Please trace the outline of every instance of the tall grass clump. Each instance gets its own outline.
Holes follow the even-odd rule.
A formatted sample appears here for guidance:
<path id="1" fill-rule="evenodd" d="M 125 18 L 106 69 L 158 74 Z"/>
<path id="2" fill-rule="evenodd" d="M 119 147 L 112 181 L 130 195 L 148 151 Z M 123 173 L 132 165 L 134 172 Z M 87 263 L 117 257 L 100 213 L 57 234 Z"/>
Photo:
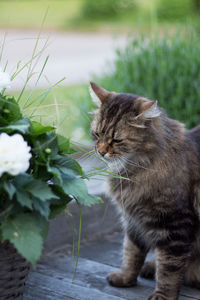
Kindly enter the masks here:
<path id="1" fill-rule="evenodd" d="M 161 20 L 165 20 L 170 21 L 181 20 L 179 19 L 185 20 L 186 17 L 194 15 L 196 7 L 195 6 L 195 1 L 187 0 L 158 0 L 156 1 L 157 5 L 157 15 L 160 21 Z"/>
<path id="2" fill-rule="evenodd" d="M 108 89 L 120 92 L 128 92 L 148 97 L 149 98 L 158 100 L 160 106 L 166 110 L 170 117 L 177 119 L 185 123 L 188 128 L 200 123 L 200 41 L 193 36 L 188 37 L 177 35 L 173 37 L 151 38 L 137 38 L 129 42 L 125 49 L 117 52 L 117 57 L 114 64 L 114 70 L 109 74 L 103 76 L 98 82 Z"/>
<path id="3" fill-rule="evenodd" d="M 104 0 L 98 1 L 84 0 L 83 2 L 82 11 L 83 17 L 89 18 L 90 19 L 99 18 L 103 18 L 117 16 L 124 13 L 134 9 L 135 7 L 136 9 L 136 1 L 134 0 Z"/>

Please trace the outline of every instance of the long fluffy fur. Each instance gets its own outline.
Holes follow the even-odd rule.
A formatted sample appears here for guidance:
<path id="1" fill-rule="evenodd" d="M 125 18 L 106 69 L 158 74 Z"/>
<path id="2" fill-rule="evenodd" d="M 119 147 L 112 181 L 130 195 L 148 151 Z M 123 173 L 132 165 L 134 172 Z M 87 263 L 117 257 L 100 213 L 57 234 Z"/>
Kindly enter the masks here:
<path id="1" fill-rule="evenodd" d="M 151 248 L 156 249 L 156 291 L 149 299 L 154 300 L 159 299 L 177 300 L 181 283 L 185 280 L 186 284 L 200 287 L 200 147 L 200 126 L 190 131 L 186 131 L 183 124 L 169 118 L 155 103 L 147 105 L 148 99 L 129 94 L 113 94 L 104 101 L 95 115 L 91 127 L 91 132 L 96 142 L 96 149 L 109 160 L 121 176 L 128 177 L 129 181 L 116 178 L 110 179 L 110 193 L 122 212 L 125 234 L 123 261 L 122 268 L 108 276 L 109 283 L 116 286 L 127 286 L 136 284 L 137 277 L 141 270 L 144 276 L 153 276 L 155 271 L 154 262 L 143 266 L 145 256 Z M 143 110 L 147 106 L 149 110 Z"/>

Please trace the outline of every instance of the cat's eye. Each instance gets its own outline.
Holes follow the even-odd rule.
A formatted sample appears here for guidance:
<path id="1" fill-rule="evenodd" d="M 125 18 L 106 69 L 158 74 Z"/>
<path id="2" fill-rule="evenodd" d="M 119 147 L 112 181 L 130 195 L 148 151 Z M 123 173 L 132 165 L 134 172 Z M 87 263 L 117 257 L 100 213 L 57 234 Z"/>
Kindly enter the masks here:
<path id="1" fill-rule="evenodd" d="M 96 132 L 93 134 L 97 137 L 99 137 L 99 133 L 97 132 Z"/>
<path id="2" fill-rule="evenodd" d="M 120 143 L 124 140 L 120 139 L 113 139 L 112 141 L 115 143 Z"/>

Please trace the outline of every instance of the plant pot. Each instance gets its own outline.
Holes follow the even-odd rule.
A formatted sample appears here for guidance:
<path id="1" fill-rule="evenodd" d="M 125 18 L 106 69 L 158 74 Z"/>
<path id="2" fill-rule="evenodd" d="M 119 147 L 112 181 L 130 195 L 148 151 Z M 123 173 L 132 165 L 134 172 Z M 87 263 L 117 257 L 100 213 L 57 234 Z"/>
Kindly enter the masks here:
<path id="1" fill-rule="evenodd" d="M 6 241 L 0 244 L 0 300 L 22 300 L 25 287 L 25 283 L 29 273 L 30 265 L 17 251 L 11 243 Z"/>

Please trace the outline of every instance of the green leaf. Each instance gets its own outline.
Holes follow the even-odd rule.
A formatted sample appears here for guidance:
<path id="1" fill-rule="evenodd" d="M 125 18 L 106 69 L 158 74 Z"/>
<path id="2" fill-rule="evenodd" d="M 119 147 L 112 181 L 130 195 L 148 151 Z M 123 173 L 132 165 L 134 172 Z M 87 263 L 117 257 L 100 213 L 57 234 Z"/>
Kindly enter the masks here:
<path id="1" fill-rule="evenodd" d="M 58 144 L 59 150 L 61 153 L 68 154 L 72 154 L 77 152 L 77 151 L 70 147 L 70 139 L 68 139 L 60 135 L 57 135 L 58 140 Z"/>
<path id="2" fill-rule="evenodd" d="M 39 214 L 36 213 L 37 217 L 37 223 L 40 228 L 41 231 L 40 232 L 41 235 L 43 240 L 45 240 L 48 234 L 49 224 L 49 222 L 43 217 Z"/>
<path id="3" fill-rule="evenodd" d="M 63 188 L 65 192 L 66 193 L 73 196 L 79 203 L 84 205 L 91 206 L 92 204 L 101 203 L 102 203 L 102 200 L 98 197 L 88 194 L 87 186 L 86 185 L 83 179 L 79 178 L 77 178 L 73 180 L 65 180 L 63 186 Z"/>
<path id="4" fill-rule="evenodd" d="M 76 173 L 71 169 L 63 167 L 60 167 L 60 170 L 66 179 L 71 179 L 69 180 L 74 179 L 76 178 Z"/>
<path id="5" fill-rule="evenodd" d="M 6 125 L 10 123 L 18 120 L 22 118 L 22 114 L 21 114 L 19 105 L 17 103 L 13 97 L 2 96 L 0 93 L 0 124 L 2 125 Z M 10 113 L 7 113 L 5 115 L 5 110 Z"/>
<path id="6" fill-rule="evenodd" d="M 25 186 L 25 190 L 31 194 L 35 197 L 41 200 L 42 201 L 50 200 L 50 199 L 54 198 L 54 199 L 58 198 L 52 191 L 50 187 L 49 187 L 47 183 L 43 182 L 44 181 L 33 179 L 35 180 L 33 180 Z"/>
<path id="7" fill-rule="evenodd" d="M 55 163 L 58 168 L 64 170 L 64 168 L 73 170 L 73 171 L 75 175 L 79 175 L 84 176 L 84 173 L 81 167 L 76 160 L 72 159 L 70 156 L 66 155 L 57 155 L 56 158 Z"/>
<path id="8" fill-rule="evenodd" d="M 51 210 L 50 217 L 48 218 L 52 219 L 55 219 L 55 217 L 64 211 L 67 205 L 65 202 L 64 204 L 56 205 L 51 205 L 51 209 L 49 210 Z"/>
<path id="9" fill-rule="evenodd" d="M 44 149 L 42 147 L 42 143 L 37 139 L 38 140 L 34 141 L 34 148 L 32 148 L 32 151 L 35 156 L 38 157 L 38 161 L 34 163 L 36 164 L 34 165 L 36 165 L 37 162 L 38 166 L 41 162 L 46 164 L 47 158 L 44 152 Z"/>
<path id="10" fill-rule="evenodd" d="M 37 142 L 38 146 L 36 146 L 42 150 L 40 151 L 45 151 L 46 147 L 47 148 L 51 149 L 51 154 L 47 156 L 53 159 L 57 156 L 58 150 L 57 137 L 54 135 L 47 132 L 47 133 L 44 134 L 37 137 Z M 46 154 L 45 155 L 46 157 Z"/>
<path id="11" fill-rule="evenodd" d="M 23 173 L 21 174 L 20 174 L 14 177 L 13 185 L 14 184 L 16 188 L 17 189 L 22 188 L 33 180 L 34 180 L 33 176 L 31 174 Z"/>
<path id="12" fill-rule="evenodd" d="M 32 210 L 32 200 L 29 193 L 26 192 L 22 190 L 17 190 L 16 195 L 17 200 L 20 204 L 21 206 L 26 207 L 27 207 Z"/>
<path id="13" fill-rule="evenodd" d="M 14 185 L 10 182 L 9 181 L 5 181 L 4 183 L 3 181 L 3 186 L 7 193 L 8 193 L 10 199 L 11 201 L 16 191 L 16 189 Z"/>
<path id="14" fill-rule="evenodd" d="M 52 199 L 51 201 L 51 205 L 50 209 L 51 211 L 50 218 L 52 219 L 56 217 L 56 215 L 61 213 L 66 207 L 69 202 L 72 201 L 72 197 L 71 197 L 67 194 L 64 192 L 63 188 L 57 185 L 54 185 L 53 188 L 54 193 L 59 197 L 59 200 Z"/>
<path id="15" fill-rule="evenodd" d="M 36 198 L 33 201 L 33 205 L 36 210 L 43 216 L 48 220 L 48 219 L 50 212 L 50 207 L 49 209 L 50 203 L 48 201 L 44 202 Z"/>
<path id="16" fill-rule="evenodd" d="M 37 261 L 40 257 L 42 252 L 43 239 L 43 235 L 46 231 L 47 223 L 43 217 L 43 221 L 38 215 L 33 213 L 29 214 L 21 213 L 11 218 L 11 217 L 4 221 L 1 226 L 2 235 L 4 240 L 8 240 L 13 243 L 16 248 L 21 255 L 25 257 L 28 261 L 35 265 Z"/>
<path id="17" fill-rule="evenodd" d="M 31 124 L 31 135 L 36 136 L 38 136 L 51 131 L 55 129 L 51 126 L 44 126 L 38 122 L 32 121 Z"/>
<path id="18" fill-rule="evenodd" d="M 34 167 L 36 168 L 32 168 L 34 173 L 34 175 L 36 178 L 40 177 L 38 178 L 44 182 L 49 182 L 47 181 L 51 180 L 52 176 L 51 174 L 47 172 L 47 167 L 45 163 L 41 163 L 37 161 L 37 164 L 35 161 L 35 165 Z"/>
<path id="19" fill-rule="evenodd" d="M 21 119 L 15 122 L 9 124 L 9 125 L 2 127 L 0 127 L 0 131 L 6 132 L 8 133 L 12 133 L 12 131 L 16 131 L 21 133 L 23 134 L 28 133 L 30 125 L 30 123 L 29 119 L 25 118 L 23 119 Z"/>
<path id="20" fill-rule="evenodd" d="M 58 181 L 62 186 L 63 182 L 62 177 L 60 172 L 58 168 L 54 167 L 51 167 L 48 163 L 47 168 L 48 172 L 52 174 L 53 176 L 57 178 Z"/>

